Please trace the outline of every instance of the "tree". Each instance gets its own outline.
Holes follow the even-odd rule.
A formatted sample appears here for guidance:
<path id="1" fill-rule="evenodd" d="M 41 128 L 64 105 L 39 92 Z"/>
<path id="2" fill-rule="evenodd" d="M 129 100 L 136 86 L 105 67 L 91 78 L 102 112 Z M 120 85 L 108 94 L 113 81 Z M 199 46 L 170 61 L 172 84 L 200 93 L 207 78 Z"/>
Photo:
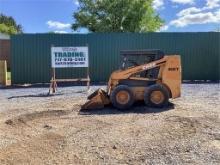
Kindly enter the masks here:
<path id="1" fill-rule="evenodd" d="M 1 33 L 12 34 L 21 33 L 23 32 L 22 27 L 20 24 L 17 24 L 13 17 L 4 15 L 5 14 L 0 14 L 0 31 Z"/>
<path id="2" fill-rule="evenodd" d="M 17 30 L 12 26 L 8 26 L 4 24 L 0 24 L 0 32 L 6 34 L 16 34 L 17 32 Z"/>
<path id="3" fill-rule="evenodd" d="M 155 11 L 152 6 L 152 0 L 79 0 L 79 7 L 77 11 L 73 15 L 75 21 L 72 25 L 72 30 L 76 30 L 83 27 L 88 29 L 89 31 L 94 32 L 151 32 L 159 30 L 162 25 L 163 25 L 163 21 Z"/>

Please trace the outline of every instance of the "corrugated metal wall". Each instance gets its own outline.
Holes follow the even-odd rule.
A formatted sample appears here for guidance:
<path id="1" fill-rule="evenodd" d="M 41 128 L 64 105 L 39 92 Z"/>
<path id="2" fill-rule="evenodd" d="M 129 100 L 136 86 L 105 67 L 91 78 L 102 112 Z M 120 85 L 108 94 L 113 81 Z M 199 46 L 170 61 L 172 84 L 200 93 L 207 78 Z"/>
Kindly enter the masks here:
<path id="1" fill-rule="evenodd" d="M 119 51 L 128 49 L 132 50 L 139 49 L 161 49 L 167 54 L 180 54 L 182 58 L 183 76 L 183 80 L 219 80 L 219 74 L 220 66 L 219 68 L 220 46 L 220 33 L 214 32 L 208 33 L 147 33 L 143 34 L 125 33 L 109 33 L 107 34 L 103 33 L 81 34 L 24 34 L 12 36 L 11 41 L 12 69 L 12 84 L 23 83 L 42 83 L 49 82 L 50 78 L 50 47 L 53 43 L 54 46 L 85 46 L 88 44 L 89 48 L 90 74 L 91 80 L 95 82 L 106 81 L 112 71 L 118 68 L 120 59 Z M 72 69 L 57 69 L 56 73 L 58 78 L 66 78 L 81 77 L 86 74 L 85 69 L 76 68 Z"/>

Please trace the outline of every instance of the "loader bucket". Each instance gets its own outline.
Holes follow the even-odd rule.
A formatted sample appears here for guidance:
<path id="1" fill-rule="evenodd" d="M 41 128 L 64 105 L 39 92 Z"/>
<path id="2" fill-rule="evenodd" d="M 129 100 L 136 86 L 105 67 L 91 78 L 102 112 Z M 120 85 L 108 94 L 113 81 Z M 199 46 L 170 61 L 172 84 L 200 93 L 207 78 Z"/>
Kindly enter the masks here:
<path id="1" fill-rule="evenodd" d="M 106 92 L 104 90 L 100 89 L 96 90 L 95 92 L 88 96 L 87 100 L 88 98 L 88 100 L 85 104 L 81 106 L 81 110 L 99 109 L 101 109 L 105 107 L 103 106 L 110 104 L 110 102 L 109 97 L 108 97 Z"/>

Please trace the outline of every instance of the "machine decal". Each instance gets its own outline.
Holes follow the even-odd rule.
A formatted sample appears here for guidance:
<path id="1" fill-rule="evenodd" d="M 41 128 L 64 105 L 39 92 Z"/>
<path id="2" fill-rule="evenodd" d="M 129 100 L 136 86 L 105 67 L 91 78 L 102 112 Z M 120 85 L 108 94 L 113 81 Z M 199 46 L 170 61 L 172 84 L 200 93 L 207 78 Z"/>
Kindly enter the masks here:
<path id="1" fill-rule="evenodd" d="M 178 71 L 180 69 L 177 67 L 175 68 L 168 68 L 168 71 Z"/>
<path id="2" fill-rule="evenodd" d="M 151 63 L 146 65 L 145 64 L 142 68 L 143 70 L 147 70 L 152 68 L 157 65 L 155 64 L 157 63 Z"/>

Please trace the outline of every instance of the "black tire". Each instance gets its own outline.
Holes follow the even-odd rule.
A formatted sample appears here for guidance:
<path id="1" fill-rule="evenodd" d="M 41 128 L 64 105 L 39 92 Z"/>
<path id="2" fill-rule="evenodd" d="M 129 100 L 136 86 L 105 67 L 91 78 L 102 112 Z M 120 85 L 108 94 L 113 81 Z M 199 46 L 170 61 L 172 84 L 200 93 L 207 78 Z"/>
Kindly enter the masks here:
<path id="1" fill-rule="evenodd" d="M 130 88 L 126 85 L 120 85 L 116 87 L 112 92 L 110 96 L 111 104 L 112 102 L 113 106 L 117 108 L 117 109 L 124 110 L 128 109 L 133 105 L 134 101 L 134 97 L 133 93 Z M 120 91 L 121 92 L 124 91 L 129 95 L 128 101 L 124 104 L 121 104 L 117 99 L 117 95 Z"/>
<path id="2" fill-rule="evenodd" d="M 156 85 L 153 85 L 147 88 L 144 95 L 144 101 L 147 106 L 155 107 L 160 108 L 164 107 L 168 105 L 169 95 L 169 93 L 167 89 L 163 86 L 159 84 L 154 84 Z M 152 94 L 155 92 L 158 92 L 162 96 L 158 103 L 154 102 L 152 98 Z"/>

